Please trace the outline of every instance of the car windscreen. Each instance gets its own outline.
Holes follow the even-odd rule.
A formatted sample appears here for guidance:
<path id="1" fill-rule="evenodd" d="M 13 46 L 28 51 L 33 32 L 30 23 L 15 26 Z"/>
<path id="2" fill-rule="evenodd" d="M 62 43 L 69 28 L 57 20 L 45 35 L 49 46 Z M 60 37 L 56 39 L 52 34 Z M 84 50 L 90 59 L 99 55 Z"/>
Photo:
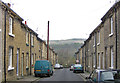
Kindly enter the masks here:
<path id="1" fill-rule="evenodd" d="M 80 65 L 74 65 L 74 67 L 83 67 Z"/>

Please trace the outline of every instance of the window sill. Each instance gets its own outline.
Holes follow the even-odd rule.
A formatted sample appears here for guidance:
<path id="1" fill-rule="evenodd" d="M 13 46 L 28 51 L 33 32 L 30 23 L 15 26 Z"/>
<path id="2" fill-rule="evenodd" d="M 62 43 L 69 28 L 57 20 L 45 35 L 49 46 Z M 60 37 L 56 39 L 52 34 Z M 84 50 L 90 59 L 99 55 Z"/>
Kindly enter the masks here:
<path id="1" fill-rule="evenodd" d="M 101 43 L 97 43 L 97 46 L 101 45 L 99 44 Z"/>
<path id="2" fill-rule="evenodd" d="M 26 46 L 28 46 L 30 45 L 26 43 Z"/>
<path id="3" fill-rule="evenodd" d="M 26 67 L 26 71 L 27 70 L 30 68 Z"/>
<path id="4" fill-rule="evenodd" d="M 113 36 L 113 33 L 112 33 L 108 35 L 110 36 L 109 37 Z"/>
<path id="5" fill-rule="evenodd" d="M 9 33 L 9 36 L 14 37 L 15 37 L 15 35 L 11 33 Z"/>
<path id="6" fill-rule="evenodd" d="M 113 67 L 108 67 L 111 69 L 113 69 Z"/>
<path id="7" fill-rule="evenodd" d="M 10 67 L 9 65 L 8 70 L 9 71 L 14 70 L 14 67 Z"/>

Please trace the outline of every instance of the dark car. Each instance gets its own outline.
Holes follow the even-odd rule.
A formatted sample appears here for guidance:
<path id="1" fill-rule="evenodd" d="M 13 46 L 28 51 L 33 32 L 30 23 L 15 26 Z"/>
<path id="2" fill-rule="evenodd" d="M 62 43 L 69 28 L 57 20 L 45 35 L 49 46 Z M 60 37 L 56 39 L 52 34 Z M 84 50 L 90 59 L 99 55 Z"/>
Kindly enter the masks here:
<path id="1" fill-rule="evenodd" d="M 80 64 L 75 64 L 73 70 L 74 73 L 79 72 L 84 72 L 83 66 Z"/>
<path id="2" fill-rule="evenodd" d="M 98 82 L 96 83 L 100 82 L 98 83 L 116 83 L 120 82 L 120 80 L 119 82 L 120 78 L 119 80 L 115 80 L 116 78 L 115 79 L 115 74 L 113 74 L 117 71 L 107 70 L 100 69 L 96 69 L 94 70 L 93 70 L 89 77 L 86 77 L 87 81 L 89 81 L 94 83 Z"/>
<path id="3" fill-rule="evenodd" d="M 53 75 L 53 71 L 52 64 L 47 60 L 38 60 L 35 62 L 34 71 L 35 76 L 41 75 L 39 76 L 47 75 L 48 76 Z"/>

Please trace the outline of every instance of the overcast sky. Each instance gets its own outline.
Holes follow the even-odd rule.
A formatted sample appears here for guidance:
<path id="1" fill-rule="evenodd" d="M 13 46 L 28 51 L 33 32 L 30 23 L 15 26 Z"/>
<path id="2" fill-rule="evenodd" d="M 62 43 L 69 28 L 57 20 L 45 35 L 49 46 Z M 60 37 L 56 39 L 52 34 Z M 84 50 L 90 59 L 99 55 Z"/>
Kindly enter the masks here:
<path id="1" fill-rule="evenodd" d="M 50 22 L 50 40 L 59 40 L 63 39 L 80 38 L 88 38 L 89 34 L 100 24 L 101 20 L 100 20 L 113 4 L 114 4 L 115 0 L 2 0 L 3 2 L 8 3 L 8 2 L 12 4 L 12 9 L 21 17 L 25 20 L 27 21 L 27 25 L 32 29 L 38 33 L 40 38 L 44 40 L 48 39 L 47 38 L 47 27 L 48 19 Z"/>

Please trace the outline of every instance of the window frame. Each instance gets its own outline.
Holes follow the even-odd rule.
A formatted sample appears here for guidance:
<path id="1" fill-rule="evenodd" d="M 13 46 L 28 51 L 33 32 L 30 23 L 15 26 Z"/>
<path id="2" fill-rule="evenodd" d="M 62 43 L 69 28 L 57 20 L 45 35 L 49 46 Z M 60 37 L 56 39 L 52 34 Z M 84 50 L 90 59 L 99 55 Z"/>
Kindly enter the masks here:
<path id="1" fill-rule="evenodd" d="M 9 19 L 9 36 L 14 37 L 15 37 L 13 27 L 13 21 L 14 23 L 13 17 L 10 16 Z"/>
<path id="2" fill-rule="evenodd" d="M 111 66 L 110 64 L 111 67 L 109 68 L 113 69 L 114 67 L 114 56 L 113 47 L 111 45 L 110 50 L 110 56 L 111 60 L 110 58 L 111 62 L 110 60 L 111 64 L 110 62 Z"/>
<path id="3" fill-rule="evenodd" d="M 13 70 L 14 69 L 13 64 L 13 47 L 9 47 L 9 53 L 8 64 L 9 62 L 8 67 L 8 71 L 11 70 Z"/>
<path id="4" fill-rule="evenodd" d="M 31 34 L 31 45 L 34 46 L 34 36 L 35 35 Z"/>
<path id="5" fill-rule="evenodd" d="M 112 15 L 110 18 L 110 29 L 109 27 L 110 31 L 109 36 L 110 38 L 113 34 L 114 23 L 113 20 L 114 22 L 113 17 Z"/>
<path id="6" fill-rule="evenodd" d="M 26 53 L 26 68 L 30 67 L 29 66 L 29 53 Z"/>
<path id="7" fill-rule="evenodd" d="M 98 41 L 97 45 L 100 45 L 100 29 L 98 32 Z"/>
<path id="8" fill-rule="evenodd" d="M 98 68 L 101 68 L 101 56 L 99 52 L 98 55 Z"/>
<path id="9" fill-rule="evenodd" d="M 26 35 L 26 45 L 30 46 L 29 45 L 29 34 L 27 30 Z"/>

